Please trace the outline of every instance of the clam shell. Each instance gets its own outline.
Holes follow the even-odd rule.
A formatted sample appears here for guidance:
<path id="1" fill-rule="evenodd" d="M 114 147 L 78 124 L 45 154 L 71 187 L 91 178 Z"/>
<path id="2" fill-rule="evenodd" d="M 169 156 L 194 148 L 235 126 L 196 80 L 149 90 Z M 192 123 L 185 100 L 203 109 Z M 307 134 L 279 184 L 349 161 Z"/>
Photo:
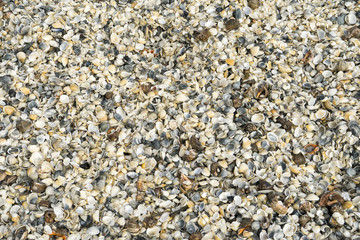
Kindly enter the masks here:
<path id="1" fill-rule="evenodd" d="M 325 110 L 321 109 L 320 109 L 315 113 L 315 117 L 318 119 L 322 119 L 321 120 L 326 118 L 328 116 L 329 112 Z"/>
<path id="2" fill-rule="evenodd" d="M 251 121 L 254 123 L 260 123 L 264 121 L 265 120 L 265 116 L 261 113 L 257 113 L 259 114 L 255 114 L 251 117 Z"/>

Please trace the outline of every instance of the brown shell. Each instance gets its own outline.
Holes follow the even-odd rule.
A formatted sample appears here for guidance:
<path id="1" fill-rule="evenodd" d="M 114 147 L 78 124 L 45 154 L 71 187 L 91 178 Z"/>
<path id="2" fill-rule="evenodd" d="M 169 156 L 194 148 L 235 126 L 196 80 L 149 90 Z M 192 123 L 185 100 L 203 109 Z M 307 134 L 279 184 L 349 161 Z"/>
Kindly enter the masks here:
<path id="1" fill-rule="evenodd" d="M 290 121 L 280 117 L 279 117 L 276 119 L 277 123 L 280 123 L 283 129 L 287 130 L 285 131 L 290 131 L 293 126 L 293 123 Z"/>
<path id="2" fill-rule="evenodd" d="M 338 212 L 342 214 L 344 212 L 343 208 L 341 204 L 337 203 L 337 204 L 332 205 L 330 210 L 332 214 L 333 213 Z"/>
<path id="3" fill-rule="evenodd" d="M 269 95 L 268 87 L 269 89 L 269 87 L 266 83 L 264 84 L 259 85 L 255 92 L 255 98 L 258 99 L 267 98 L 268 94 Z"/>
<path id="4" fill-rule="evenodd" d="M 152 216 L 148 216 L 144 218 L 143 223 L 143 224 L 145 228 L 149 228 L 153 227 L 157 224 L 157 220 L 153 217 Z"/>
<path id="5" fill-rule="evenodd" d="M 221 166 L 217 163 L 212 163 L 210 167 L 210 172 L 215 176 L 219 176 L 219 174 L 220 174 L 222 170 Z"/>
<path id="6" fill-rule="evenodd" d="M 306 160 L 303 154 L 301 153 L 297 153 L 299 154 L 292 154 L 292 158 L 295 163 L 295 164 L 300 165 L 305 164 L 306 162 Z"/>
<path id="7" fill-rule="evenodd" d="M 248 0 L 248 6 L 252 9 L 254 10 L 255 9 L 259 7 L 260 5 L 260 0 Z"/>
<path id="8" fill-rule="evenodd" d="M 13 184 L 17 181 L 17 176 L 13 175 L 7 175 L 3 181 L 2 183 L 3 185 L 7 185 L 9 186 Z"/>
<path id="9" fill-rule="evenodd" d="M 141 229 L 141 227 L 140 223 L 137 218 L 130 218 L 126 224 L 126 228 L 129 232 L 134 234 L 138 233 Z"/>
<path id="10" fill-rule="evenodd" d="M 344 202 L 344 200 L 339 193 L 335 192 L 325 192 L 320 199 L 319 204 L 321 207 L 326 206 L 328 207 L 338 203 L 341 204 L 345 203 Z"/>
<path id="11" fill-rule="evenodd" d="M 304 212 L 309 212 L 313 206 L 314 205 L 310 202 L 304 202 L 306 203 L 302 203 L 299 208 L 299 210 L 306 211 Z"/>
<path id="12" fill-rule="evenodd" d="M 192 233 L 189 237 L 189 240 L 201 240 L 202 238 L 202 234 L 199 232 L 194 232 L 196 233 Z"/>
<path id="13" fill-rule="evenodd" d="M 257 129 L 256 125 L 252 123 L 246 123 L 243 128 L 244 128 L 245 131 L 250 132 L 256 131 Z"/>
<path id="14" fill-rule="evenodd" d="M 304 57 L 301 61 L 303 64 L 306 64 L 310 62 L 313 57 L 313 53 L 311 51 L 310 49 L 308 52 L 307 51 Z"/>
<path id="15" fill-rule="evenodd" d="M 279 201 L 277 197 L 275 197 L 273 201 L 272 201 L 270 205 L 272 209 L 276 212 L 281 215 L 286 214 L 288 210 L 288 207 L 284 206 L 284 204 L 283 203 Z"/>
<path id="16" fill-rule="evenodd" d="M 152 87 L 152 85 L 148 83 L 144 84 L 143 83 L 140 87 L 142 91 L 146 94 L 150 92 Z"/>
<path id="17" fill-rule="evenodd" d="M 304 148 L 305 152 L 310 154 L 314 154 L 319 150 L 319 146 L 316 144 L 307 144 Z"/>
<path id="18" fill-rule="evenodd" d="M 257 184 L 257 188 L 259 191 L 264 190 L 269 190 L 273 189 L 273 186 L 271 184 L 264 180 L 260 179 Z"/>
<path id="19" fill-rule="evenodd" d="M 355 26 L 351 28 L 347 31 L 347 33 L 342 36 L 342 39 L 345 40 L 353 38 L 360 38 L 360 28 L 356 26 Z"/>
<path id="20" fill-rule="evenodd" d="M 137 190 L 140 191 L 144 191 L 145 189 L 145 185 L 143 181 L 142 180 L 138 180 L 136 184 Z"/>
<path id="21" fill-rule="evenodd" d="M 204 30 L 197 32 L 194 33 L 196 39 L 197 39 L 204 42 L 208 41 L 208 40 L 211 36 L 211 34 L 209 30 L 208 29 L 204 29 Z"/>
<path id="22" fill-rule="evenodd" d="M 199 140 L 197 139 L 195 135 L 194 135 L 190 137 L 189 142 L 190 146 L 197 151 L 202 151 L 203 149 L 203 147 Z"/>
<path id="23" fill-rule="evenodd" d="M 294 204 L 295 201 L 293 196 L 290 196 L 286 198 L 284 204 L 285 202 L 285 206 L 289 207 Z"/>
<path id="24" fill-rule="evenodd" d="M 183 155 L 184 160 L 188 161 L 192 161 L 196 159 L 198 155 L 196 150 L 192 149 L 190 150 L 186 152 L 185 151 L 184 157 Z"/>
<path id="25" fill-rule="evenodd" d="M 234 19 L 230 19 L 224 22 L 226 23 L 224 24 L 227 31 L 229 31 L 237 29 L 240 27 L 240 22 L 238 20 Z"/>
<path id="26" fill-rule="evenodd" d="M 21 133 L 23 133 L 30 129 L 32 123 L 29 121 L 23 120 L 19 120 L 18 122 L 17 120 L 16 127 Z"/>
<path id="27" fill-rule="evenodd" d="M 145 198 L 145 193 L 143 192 L 138 192 L 138 194 L 136 196 L 136 201 L 139 202 L 143 202 Z"/>
<path id="28" fill-rule="evenodd" d="M 47 187 L 48 186 L 44 183 L 40 182 L 33 182 L 31 186 L 31 191 L 35 192 L 36 193 L 41 193 L 45 192 L 45 191 Z"/>
<path id="29" fill-rule="evenodd" d="M 53 210 L 47 210 L 46 212 L 45 210 L 44 216 L 45 222 L 48 223 L 53 223 L 55 220 L 56 215 L 55 214 Z"/>
<path id="30" fill-rule="evenodd" d="M 184 193 L 188 193 L 186 192 L 190 191 L 196 187 L 196 183 L 195 180 L 190 180 L 188 177 L 181 173 L 180 178 L 180 190 Z"/>
<path id="31" fill-rule="evenodd" d="M 116 141 L 118 138 L 119 134 L 119 130 L 117 128 L 113 127 L 109 128 L 107 132 L 107 136 L 108 140 L 112 141 Z"/>
<path id="32" fill-rule="evenodd" d="M 306 223 L 307 223 L 312 219 L 307 215 L 302 215 L 301 217 L 300 215 L 299 222 L 302 227 L 306 225 Z"/>

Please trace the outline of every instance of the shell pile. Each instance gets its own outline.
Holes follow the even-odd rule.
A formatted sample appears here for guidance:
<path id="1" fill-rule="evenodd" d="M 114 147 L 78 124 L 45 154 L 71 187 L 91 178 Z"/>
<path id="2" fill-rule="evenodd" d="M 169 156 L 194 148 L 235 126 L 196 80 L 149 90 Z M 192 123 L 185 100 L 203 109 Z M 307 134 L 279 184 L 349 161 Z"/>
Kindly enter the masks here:
<path id="1" fill-rule="evenodd" d="M 360 128 L 359 124 L 360 96 L 360 4 L 353 0 L 243 0 L 205 0 L 195 1 L 165 0 L 63 0 L 0 0 L 0 239 L 65 239 L 70 240 L 93 239 L 161 239 L 165 240 L 276 239 L 360 239 Z"/>

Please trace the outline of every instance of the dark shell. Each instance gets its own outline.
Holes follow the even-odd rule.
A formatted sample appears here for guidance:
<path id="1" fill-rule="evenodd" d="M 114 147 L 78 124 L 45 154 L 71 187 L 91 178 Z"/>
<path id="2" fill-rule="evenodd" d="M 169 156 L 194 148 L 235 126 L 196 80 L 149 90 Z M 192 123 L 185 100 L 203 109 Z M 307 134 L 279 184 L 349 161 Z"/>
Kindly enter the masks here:
<path id="1" fill-rule="evenodd" d="M 17 120 L 16 127 L 21 133 L 23 133 L 29 130 L 30 128 L 32 123 L 29 121 L 23 120 L 19 120 L 18 122 Z"/>
<path id="2" fill-rule="evenodd" d="M 186 152 L 185 151 L 184 157 L 183 155 L 184 160 L 188 161 L 192 161 L 196 159 L 198 155 L 196 150 L 192 149 L 190 150 Z"/>
<path id="3" fill-rule="evenodd" d="M 201 240 L 202 238 L 202 234 L 199 232 L 194 232 L 196 233 L 192 233 L 189 237 L 189 240 Z"/>
<path id="4" fill-rule="evenodd" d="M 292 154 L 292 158 L 295 163 L 295 164 L 300 165 L 305 164 L 306 162 L 306 160 L 303 154 L 301 153 L 297 153 L 299 154 Z"/>
<path id="5" fill-rule="evenodd" d="M 46 190 L 47 186 L 47 185 L 41 182 L 33 182 L 31 186 L 31 191 L 35 192 L 36 193 L 42 193 Z"/>
<path id="6" fill-rule="evenodd" d="M 260 4 L 260 0 L 248 0 L 248 5 L 251 9 L 255 10 L 254 9 L 258 8 Z"/>
<path id="7" fill-rule="evenodd" d="M 211 34 L 209 30 L 208 29 L 204 29 L 204 30 L 197 32 L 194 33 L 195 38 L 199 40 L 204 42 L 208 41 L 208 40 L 211 36 Z"/>
<path id="8" fill-rule="evenodd" d="M 147 216 L 149 217 L 145 217 L 143 221 L 143 224 L 145 228 L 150 228 L 156 225 L 157 224 L 157 220 L 153 217 L 151 216 Z"/>
<path id="9" fill-rule="evenodd" d="M 257 188 L 259 191 L 264 190 L 269 190 L 273 189 L 273 186 L 271 184 L 264 180 L 260 179 L 257 184 Z"/>
<path id="10" fill-rule="evenodd" d="M 234 19 L 230 19 L 226 21 L 225 24 L 224 24 L 227 31 L 235 30 L 239 28 L 240 26 L 240 22 L 238 20 Z"/>
<path id="11" fill-rule="evenodd" d="M 198 151 L 202 151 L 203 149 L 203 147 L 199 140 L 197 139 L 195 135 L 194 135 L 190 137 L 189 142 L 190 146 L 194 149 Z"/>
<path id="12" fill-rule="evenodd" d="M 215 176 L 219 176 L 221 174 L 222 170 L 221 166 L 217 163 L 212 163 L 210 168 L 210 172 Z"/>
<path id="13" fill-rule="evenodd" d="M 56 215 L 55 214 L 53 210 L 47 210 L 47 212 L 46 210 L 44 214 L 45 222 L 48 223 L 53 223 L 55 220 Z"/>

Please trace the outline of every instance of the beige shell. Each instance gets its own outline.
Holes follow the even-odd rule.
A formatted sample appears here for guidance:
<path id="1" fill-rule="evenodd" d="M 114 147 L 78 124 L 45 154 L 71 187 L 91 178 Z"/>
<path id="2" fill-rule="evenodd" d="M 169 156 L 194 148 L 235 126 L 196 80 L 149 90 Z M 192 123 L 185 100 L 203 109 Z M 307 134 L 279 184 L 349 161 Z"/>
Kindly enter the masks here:
<path id="1" fill-rule="evenodd" d="M 270 205 L 272 209 L 276 212 L 281 215 L 286 214 L 288 211 L 288 207 L 284 206 L 285 205 L 281 202 L 277 200 L 279 199 L 275 198 L 271 203 Z"/>

